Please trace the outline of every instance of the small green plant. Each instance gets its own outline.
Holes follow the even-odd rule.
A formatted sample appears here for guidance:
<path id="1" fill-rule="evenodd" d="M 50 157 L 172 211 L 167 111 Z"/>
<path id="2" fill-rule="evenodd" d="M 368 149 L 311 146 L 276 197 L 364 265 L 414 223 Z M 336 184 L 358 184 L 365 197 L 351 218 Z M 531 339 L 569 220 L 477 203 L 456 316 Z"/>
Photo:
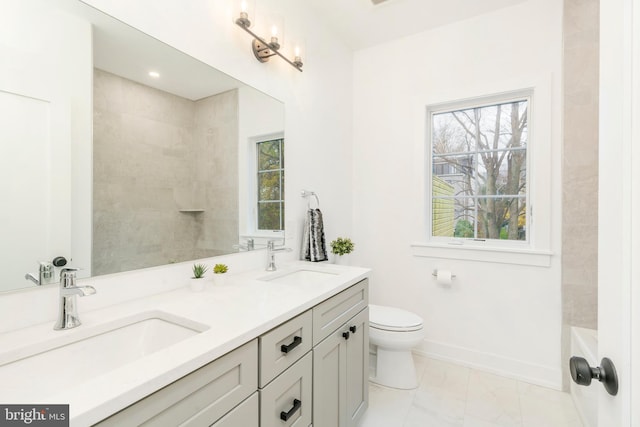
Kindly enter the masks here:
<path id="1" fill-rule="evenodd" d="M 201 264 L 194 264 L 192 269 L 193 271 L 193 277 L 197 279 L 202 278 L 203 278 L 205 273 L 208 269 L 207 265 Z"/>
<path id="2" fill-rule="evenodd" d="M 331 242 L 330 241 L 331 251 L 333 254 L 342 256 L 351 253 L 354 249 L 354 243 L 350 240 L 352 239 L 339 237 Z"/>
<path id="3" fill-rule="evenodd" d="M 222 274 L 227 272 L 228 270 L 228 266 L 224 264 L 216 264 L 213 269 L 213 273 L 216 274 Z"/>

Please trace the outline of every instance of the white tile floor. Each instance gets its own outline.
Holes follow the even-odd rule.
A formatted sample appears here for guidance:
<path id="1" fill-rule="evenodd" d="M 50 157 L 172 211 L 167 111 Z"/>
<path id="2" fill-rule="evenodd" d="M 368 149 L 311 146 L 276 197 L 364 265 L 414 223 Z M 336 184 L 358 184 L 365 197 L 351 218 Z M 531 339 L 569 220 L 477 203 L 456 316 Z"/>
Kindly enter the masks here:
<path id="1" fill-rule="evenodd" d="M 542 427 L 583 427 L 569 394 L 437 360 L 414 356 L 421 383 L 416 390 L 406 391 L 387 388 L 370 383 L 370 405 L 358 427 Z"/>

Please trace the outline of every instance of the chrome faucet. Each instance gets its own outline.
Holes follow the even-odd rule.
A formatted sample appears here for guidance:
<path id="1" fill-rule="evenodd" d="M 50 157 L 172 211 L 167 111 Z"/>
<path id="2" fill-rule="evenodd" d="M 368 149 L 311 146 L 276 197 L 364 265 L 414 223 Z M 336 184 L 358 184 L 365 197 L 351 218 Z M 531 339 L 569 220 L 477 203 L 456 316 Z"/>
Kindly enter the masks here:
<path id="1" fill-rule="evenodd" d="M 54 326 L 54 330 L 64 330 L 76 327 L 81 324 L 77 311 L 76 302 L 76 295 L 84 296 L 96 294 L 95 288 L 91 286 L 76 286 L 76 274 L 77 268 L 62 268 L 60 275 L 60 285 L 59 308 L 58 320 Z"/>
<path id="2" fill-rule="evenodd" d="M 279 248 L 275 248 L 275 241 L 271 240 L 267 242 L 267 247 L 268 265 L 265 271 L 276 271 L 277 269 L 275 263 L 275 253 L 280 252 L 291 252 L 293 249 L 284 247 Z"/>
<path id="3" fill-rule="evenodd" d="M 25 279 L 30 280 L 39 286 L 50 284 L 56 281 L 55 275 L 55 271 L 54 267 L 62 267 L 66 265 L 67 261 L 63 256 L 59 256 L 54 258 L 52 262 L 44 261 L 39 263 L 39 275 L 37 278 L 33 273 L 28 273 L 25 275 Z"/>
<path id="4" fill-rule="evenodd" d="M 49 284 L 55 282 L 55 275 L 53 265 L 51 262 L 39 262 L 39 276 L 36 278 L 34 274 L 28 272 L 25 276 L 25 279 L 30 280 L 39 286 Z"/>
<path id="5" fill-rule="evenodd" d="M 251 251 L 255 249 L 255 245 L 254 240 L 253 238 L 248 238 L 246 242 L 246 245 L 241 244 L 237 244 L 233 245 L 234 248 L 247 251 Z"/>

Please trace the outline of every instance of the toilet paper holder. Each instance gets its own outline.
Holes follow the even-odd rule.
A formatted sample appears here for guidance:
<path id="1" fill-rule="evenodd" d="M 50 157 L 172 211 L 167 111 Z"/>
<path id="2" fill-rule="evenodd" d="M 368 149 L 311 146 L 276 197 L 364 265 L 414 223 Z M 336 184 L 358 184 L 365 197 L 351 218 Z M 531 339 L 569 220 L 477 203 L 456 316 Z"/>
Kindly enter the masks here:
<path id="1" fill-rule="evenodd" d="M 437 279 L 438 274 L 438 270 L 436 269 L 435 268 L 432 272 L 432 276 L 436 277 Z M 452 279 L 456 277 L 456 275 L 452 274 L 451 277 Z"/>

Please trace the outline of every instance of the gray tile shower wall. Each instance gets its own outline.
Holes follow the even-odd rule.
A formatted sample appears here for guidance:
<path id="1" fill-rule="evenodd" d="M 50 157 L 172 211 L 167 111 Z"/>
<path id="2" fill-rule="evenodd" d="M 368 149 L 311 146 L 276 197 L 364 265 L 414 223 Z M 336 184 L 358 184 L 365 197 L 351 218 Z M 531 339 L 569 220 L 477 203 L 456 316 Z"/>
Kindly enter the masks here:
<path id="1" fill-rule="evenodd" d="M 96 68 L 94 72 L 94 124 L 93 275 L 99 275 L 229 253 L 238 236 L 237 200 L 238 196 L 238 95 L 236 90 L 193 101 L 148 87 Z M 203 209 L 202 213 L 181 213 L 179 209 Z"/>

